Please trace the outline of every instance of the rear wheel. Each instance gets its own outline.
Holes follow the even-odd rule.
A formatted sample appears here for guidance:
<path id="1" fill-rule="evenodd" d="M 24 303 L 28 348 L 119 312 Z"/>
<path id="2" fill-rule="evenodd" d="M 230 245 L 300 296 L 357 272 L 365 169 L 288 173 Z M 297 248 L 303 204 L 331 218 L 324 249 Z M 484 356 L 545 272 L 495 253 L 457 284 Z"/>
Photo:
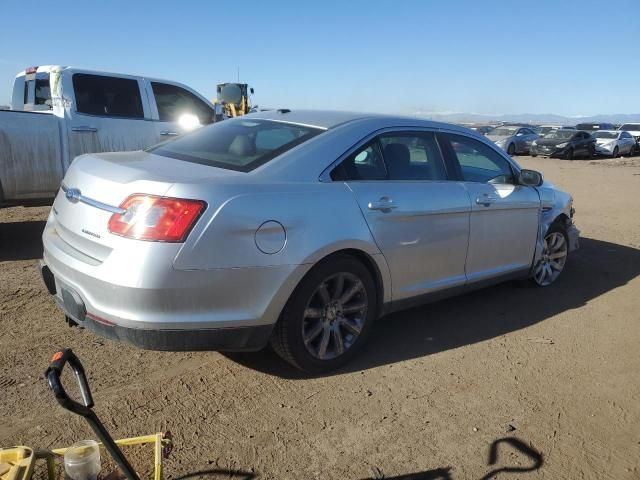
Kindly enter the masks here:
<path id="1" fill-rule="evenodd" d="M 309 373 L 317 374 L 333 370 L 345 364 L 362 348 L 376 315 L 377 296 L 375 286 L 369 270 L 358 260 L 347 255 L 338 255 L 322 262 L 312 269 L 295 290 L 284 309 L 271 337 L 271 345 L 282 358 L 294 366 Z"/>
<path id="2" fill-rule="evenodd" d="M 550 227 L 545 236 L 544 241 L 544 246 L 541 258 L 534 269 L 531 279 L 537 286 L 544 287 L 549 286 L 557 280 L 563 271 L 568 255 L 568 249 L 569 241 L 564 227 L 558 224 L 555 224 Z"/>
<path id="3" fill-rule="evenodd" d="M 590 145 L 588 149 L 588 155 L 590 159 L 593 159 L 595 156 L 595 146 L 591 145 Z"/>
<path id="4" fill-rule="evenodd" d="M 507 153 L 511 156 L 515 155 L 515 145 L 512 143 L 508 146 Z"/>

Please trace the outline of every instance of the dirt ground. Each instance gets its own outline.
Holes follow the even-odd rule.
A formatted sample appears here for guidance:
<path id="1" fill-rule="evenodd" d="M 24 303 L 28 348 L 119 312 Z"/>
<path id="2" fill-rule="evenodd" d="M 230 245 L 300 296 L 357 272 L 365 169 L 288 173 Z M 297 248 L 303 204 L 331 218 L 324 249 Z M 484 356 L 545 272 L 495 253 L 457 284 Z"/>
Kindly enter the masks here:
<path id="1" fill-rule="evenodd" d="M 42 377 L 52 353 L 59 347 L 71 346 L 82 359 L 89 374 L 98 413 L 116 438 L 166 430 L 172 431 L 177 446 L 165 466 L 169 478 L 342 478 L 477 479 L 481 478 L 640 479 L 640 160 L 567 161 L 518 157 L 522 165 L 543 171 L 546 177 L 575 196 L 576 222 L 582 231 L 581 250 L 572 255 L 561 280 L 549 289 L 535 289 L 509 283 L 390 316 L 377 323 L 366 352 L 343 371 L 321 378 L 304 378 L 268 352 L 228 356 L 217 353 L 168 353 L 144 351 L 105 340 L 85 331 L 67 327 L 41 282 L 36 266 L 41 253 L 40 236 L 49 208 L 13 208 L 0 211 L 0 445 L 63 446 L 93 435 L 85 423 L 57 406 Z"/>

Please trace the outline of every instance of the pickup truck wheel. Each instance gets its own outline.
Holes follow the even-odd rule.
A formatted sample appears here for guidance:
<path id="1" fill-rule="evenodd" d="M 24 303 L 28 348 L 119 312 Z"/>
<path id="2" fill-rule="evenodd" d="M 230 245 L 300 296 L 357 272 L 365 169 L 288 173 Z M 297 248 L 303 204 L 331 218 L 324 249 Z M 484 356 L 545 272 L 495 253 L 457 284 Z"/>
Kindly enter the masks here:
<path id="1" fill-rule="evenodd" d="M 366 267 L 355 258 L 345 255 L 337 255 L 317 264 L 304 278 L 293 293 L 282 313 L 274 329 L 271 339 L 271 345 L 278 355 L 294 366 L 308 373 L 319 374 L 336 369 L 348 362 L 362 348 L 376 315 L 376 289 L 371 275 Z"/>
<path id="2" fill-rule="evenodd" d="M 551 285 L 559 278 L 564 269 L 568 255 L 568 250 L 569 240 L 565 228 L 561 225 L 556 223 L 551 226 L 547 232 L 544 239 L 544 248 L 540 259 L 534 269 L 531 279 L 537 287 L 545 287 Z"/>

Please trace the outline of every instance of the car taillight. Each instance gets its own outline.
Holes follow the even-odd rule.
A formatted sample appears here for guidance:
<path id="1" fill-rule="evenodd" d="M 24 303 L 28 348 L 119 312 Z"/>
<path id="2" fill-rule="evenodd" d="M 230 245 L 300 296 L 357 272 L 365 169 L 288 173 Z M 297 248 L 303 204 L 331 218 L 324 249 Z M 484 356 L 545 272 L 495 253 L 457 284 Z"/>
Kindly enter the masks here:
<path id="1" fill-rule="evenodd" d="M 111 233 L 139 240 L 173 242 L 183 242 L 199 217 L 206 207 L 205 201 L 163 197 L 148 195 L 136 194 L 128 197 L 119 207 L 126 212 L 113 214 L 108 222 L 108 228 Z"/>

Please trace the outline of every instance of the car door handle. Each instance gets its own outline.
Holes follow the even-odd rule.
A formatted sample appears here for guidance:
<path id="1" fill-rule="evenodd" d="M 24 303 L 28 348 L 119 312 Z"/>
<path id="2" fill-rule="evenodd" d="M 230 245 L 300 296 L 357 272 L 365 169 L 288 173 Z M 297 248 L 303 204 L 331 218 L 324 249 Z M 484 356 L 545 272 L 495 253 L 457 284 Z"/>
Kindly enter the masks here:
<path id="1" fill-rule="evenodd" d="M 386 197 L 381 197 L 378 201 L 370 202 L 368 204 L 368 210 L 377 210 L 382 212 L 387 213 L 394 209 L 395 209 L 399 206 L 393 202 L 390 198 Z"/>
<path id="2" fill-rule="evenodd" d="M 476 199 L 476 204 L 480 205 L 489 206 L 494 203 L 498 200 L 497 197 L 490 195 L 484 194 L 486 195 L 478 196 Z"/>
<path id="3" fill-rule="evenodd" d="M 77 127 L 72 127 L 71 130 L 75 132 L 96 132 L 99 130 L 95 127 L 87 126 L 75 126 Z"/>
<path id="4" fill-rule="evenodd" d="M 161 131 L 160 134 L 162 136 L 178 136 L 179 134 L 178 132 L 172 131 Z"/>

